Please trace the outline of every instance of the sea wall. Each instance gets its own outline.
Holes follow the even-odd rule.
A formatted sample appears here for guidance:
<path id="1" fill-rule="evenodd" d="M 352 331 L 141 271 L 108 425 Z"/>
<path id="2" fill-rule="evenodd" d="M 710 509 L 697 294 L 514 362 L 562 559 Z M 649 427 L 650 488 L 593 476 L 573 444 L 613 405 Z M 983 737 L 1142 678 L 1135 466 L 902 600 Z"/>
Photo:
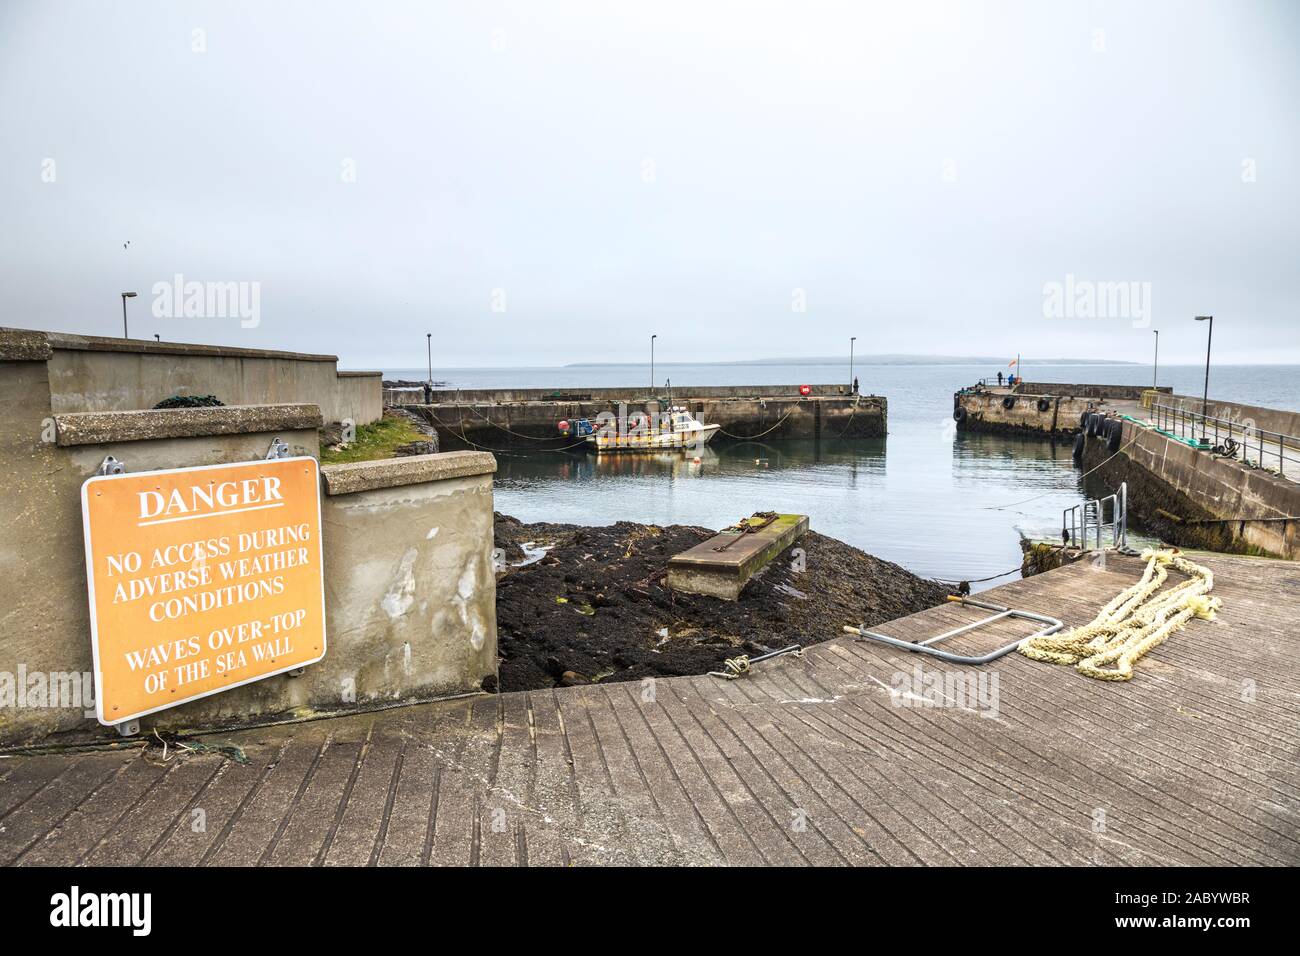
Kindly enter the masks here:
<path id="1" fill-rule="evenodd" d="M 1083 468 L 1092 471 L 1090 493 L 1128 483 L 1129 526 L 1148 532 L 1177 545 L 1238 553 L 1252 553 L 1292 559 L 1300 555 L 1300 538 L 1294 516 L 1300 515 L 1300 485 L 1210 453 L 1132 421 L 1124 421 L 1119 453 L 1109 452 L 1105 438 L 1085 437 L 1082 458 Z"/>
<path id="2" fill-rule="evenodd" d="M 1073 398 L 1141 401 L 1145 392 L 1150 391 L 1152 386 L 1137 385 L 1091 384 L 1057 383 L 1028 381 L 1017 384 L 1016 390 L 1028 394 L 1073 397 Z M 1162 386 L 1155 390 L 1167 394 L 1171 392 L 1171 388 Z"/>
<path id="3" fill-rule="evenodd" d="M 992 388 L 964 389 L 954 394 L 954 416 L 960 430 L 1048 437 L 1072 436 L 1080 430 L 1083 415 L 1090 411 L 1106 411 L 1123 403 L 1126 408 L 1141 401 L 1147 389 L 1136 386 L 1036 383 L 1017 384 L 1015 388 Z"/>
<path id="4" fill-rule="evenodd" d="M 496 671 L 495 578 L 492 565 L 492 456 L 472 451 L 321 468 L 323 563 L 327 641 L 326 657 L 295 677 L 284 673 L 141 718 L 142 729 L 193 730 L 477 692 Z M 162 410 L 54 412 L 49 362 L 38 338 L 9 338 L 0 357 L 0 447 L 7 466 L 0 470 L 0 499 L 7 505 L 0 543 L 0 746 L 115 739 L 116 731 L 98 724 L 93 709 L 93 669 L 80 488 L 110 455 L 129 473 L 264 459 L 277 437 L 293 456 L 317 456 L 322 415 L 317 405 L 305 403 Z M 57 701 L 15 697 L 16 684 L 38 675 L 83 683 L 80 706 L 50 706 Z"/>
<path id="5" fill-rule="evenodd" d="M 1240 403 L 1217 400 L 1209 400 L 1207 414 L 1213 418 L 1218 418 L 1240 424 L 1252 421 L 1255 428 L 1300 439 L 1300 412 L 1274 409 Z M 1161 398 L 1162 404 L 1171 406 L 1185 412 L 1200 415 L 1204 406 L 1201 396 L 1171 395 Z M 1270 436 L 1270 441 L 1276 441 Z"/>
<path id="6" fill-rule="evenodd" d="M 27 348 L 41 350 L 49 367 L 51 407 L 55 412 L 114 411 L 152 408 L 157 402 L 174 395 L 214 395 L 228 405 L 311 403 L 319 405 L 325 422 L 370 423 L 382 416 L 382 375 L 378 372 L 338 372 L 336 356 L 76 335 L 0 328 L 0 339 L 27 339 Z"/>
<path id="7" fill-rule="evenodd" d="M 764 439 L 851 439 L 884 437 L 887 431 L 887 401 L 875 396 L 801 398 L 796 393 L 792 396 L 754 398 L 674 396 L 673 404 L 688 408 L 700 421 L 719 424 L 722 430 L 713 440 L 719 443 Z M 559 421 L 585 418 L 595 421 L 602 413 L 617 412 L 619 404 L 607 400 L 575 401 L 416 404 L 409 407 L 437 430 L 441 447 L 497 449 L 531 447 L 555 449 L 582 446 L 581 439 L 561 434 L 557 427 Z M 656 414 L 661 406 L 657 401 L 625 402 L 628 415 L 646 411 Z"/>
<path id="8" fill-rule="evenodd" d="M 571 387 L 559 388 L 448 389 L 432 389 L 432 403 L 481 405 L 568 401 L 594 402 L 607 406 L 611 403 L 624 402 L 642 405 L 664 396 L 664 389 L 651 390 L 647 385 L 603 388 Z M 674 389 L 674 400 L 694 399 L 798 398 L 800 385 L 684 386 Z M 385 387 L 384 403 L 388 405 L 426 404 L 424 389 Z M 850 385 L 809 385 L 811 397 L 851 398 L 853 393 Z"/>
<path id="9" fill-rule="evenodd" d="M 1035 435 L 1044 437 L 1073 435 L 1079 430 L 1082 414 L 1090 409 L 1092 402 L 1086 398 L 983 391 L 963 391 L 954 398 L 954 413 L 959 429 L 964 431 Z"/>

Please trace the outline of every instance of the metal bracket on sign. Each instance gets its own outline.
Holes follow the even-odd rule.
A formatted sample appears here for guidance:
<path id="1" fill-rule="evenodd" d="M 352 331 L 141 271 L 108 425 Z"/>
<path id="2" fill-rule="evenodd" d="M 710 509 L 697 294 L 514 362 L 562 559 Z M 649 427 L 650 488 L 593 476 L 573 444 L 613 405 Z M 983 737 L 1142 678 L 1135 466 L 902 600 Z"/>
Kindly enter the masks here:
<path id="1" fill-rule="evenodd" d="M 293 678 L 302 677 L 306 671 L 306 667 L 304 666 L 286 672 L 286 676 Z"/>
<path id="2" fill-rule="evenodd" d="M 120 475 L 125 473 L 125 466 L 123 462 L 110 455 L 103 460 L 97 470 L 97 474 L 102 476 L 113 475 Z"/>
<path id="3" fill-rule="evenodd" d="M 138 736 L 140 732 L 140 724 L 138 719 L 123 722 L 113 725 L 121 737 L 131 737 Z"/>
<path id="4" fill-rule="evenodd" d="M 287 443 L 277 437 L 272 440 L 264 460 L 273 460 L 282 459 L 290 457 L 290 449 Z"/>

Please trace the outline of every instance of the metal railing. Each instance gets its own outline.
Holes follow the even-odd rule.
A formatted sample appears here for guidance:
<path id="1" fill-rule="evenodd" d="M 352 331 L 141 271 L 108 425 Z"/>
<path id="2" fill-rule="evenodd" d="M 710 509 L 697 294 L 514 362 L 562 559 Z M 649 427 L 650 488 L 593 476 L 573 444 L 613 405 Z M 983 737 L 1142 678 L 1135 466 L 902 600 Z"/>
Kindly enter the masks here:
<path id="1" fill-rule="evenodd" d="M 1206 415 L 1180 407 L 1156 402 L 1152 407 L 1152 419 L 1157 428 L 1177 437 L 1197 442 L 1199 446 L 1220 457 L 1234 459 L 1248 466 L 1270 470 L 1292 477 L 1300 473 L 1300 438 L 1255 427 L 1251 420 L 1237 421 Z"/>
<path id="2" fill-rule="evenodd" d="M 1121 484 L 1117 492 L 1105 497 L 1088 500 L 1063 510 L 1062 535 L 1065 543 L 1081 549 L 1106 547 L 1105 540 L 1109 536 L 1109 547 L 1120 549 L 1127 548 L 1127 482 Z"/>

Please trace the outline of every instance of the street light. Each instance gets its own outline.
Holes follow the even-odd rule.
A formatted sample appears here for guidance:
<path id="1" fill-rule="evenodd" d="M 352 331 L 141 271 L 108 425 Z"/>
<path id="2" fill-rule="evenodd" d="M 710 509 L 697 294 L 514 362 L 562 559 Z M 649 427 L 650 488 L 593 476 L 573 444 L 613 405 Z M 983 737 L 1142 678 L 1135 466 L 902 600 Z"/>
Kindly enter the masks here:
<path id="1" fill-rule="evenodd" d="M 1213 316 L 1196 316 L 1195 321 L 1208 321 L 1206 370 L 1203 397 L 1202 424 L 1202 430 L 1201 445 L 1208 445 L 1208 440 L 1206 432 L 1208 411 L 1208 386 L 1213 325 Z"/>
<path id="2" fill-rule="evenodd" d="M 432 381 L 431 352 L 431 333 L 426 333 L 427 342 L 428 364 L 428 374 L 427 381 L 431 387 Z"/>
<path id="3" fill-rule="evenodd" d="M 854 344 L 856 340 L 856 336 L 850 338 L 850 378 L 849 376 L 851 390 L 852 388 L 852 384 L 855 380 L 853 375 L 854 365 Z"/>
<path id="4" fill-rule="evenodd" d="M 127 319 L 127 313 L 126 300 L 137 296 L 136 292 L 121 292 L 122 299 L 123 319 L 123 338 L 129 338 Z"/>
<path id="5" fill-rule="evenodd" d="M 1155 337 L 1155 350 L 1153 360 L 1153 392 L 1157 387 L 1158 363 L 1158 342 L 1159 330 L 1153 330 Z"/>
<path id="6" fill-rule="evenodd" d="M 655 342 L 657 338 L 657 334 L 650 335 L 650 351 L 651 355 L 650 364 L 650 383 L 651 397 L 653 397 L 655 388 L 654 384 Z"/>

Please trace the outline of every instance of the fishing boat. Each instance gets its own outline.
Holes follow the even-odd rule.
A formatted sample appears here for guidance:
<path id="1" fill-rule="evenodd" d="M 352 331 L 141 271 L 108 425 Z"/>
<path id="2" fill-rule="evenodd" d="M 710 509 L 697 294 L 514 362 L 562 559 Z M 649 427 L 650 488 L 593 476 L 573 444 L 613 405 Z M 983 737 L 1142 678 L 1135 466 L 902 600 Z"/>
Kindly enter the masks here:
<path id="1" fill-rule="evenodd" d="M 618 420 L 604 421 L 595 426 L 587 419 L 559 422 L 560 431 L 566 435 L 573 434 L 584 439 L 588 446 L 598 453 L 700 449 L 720 430 L 720 424 L 703 424 L 683 406 L 672 406 L 661 417 L 656 428 L 649 412 L 627 417 L 621 424 Z"/>

